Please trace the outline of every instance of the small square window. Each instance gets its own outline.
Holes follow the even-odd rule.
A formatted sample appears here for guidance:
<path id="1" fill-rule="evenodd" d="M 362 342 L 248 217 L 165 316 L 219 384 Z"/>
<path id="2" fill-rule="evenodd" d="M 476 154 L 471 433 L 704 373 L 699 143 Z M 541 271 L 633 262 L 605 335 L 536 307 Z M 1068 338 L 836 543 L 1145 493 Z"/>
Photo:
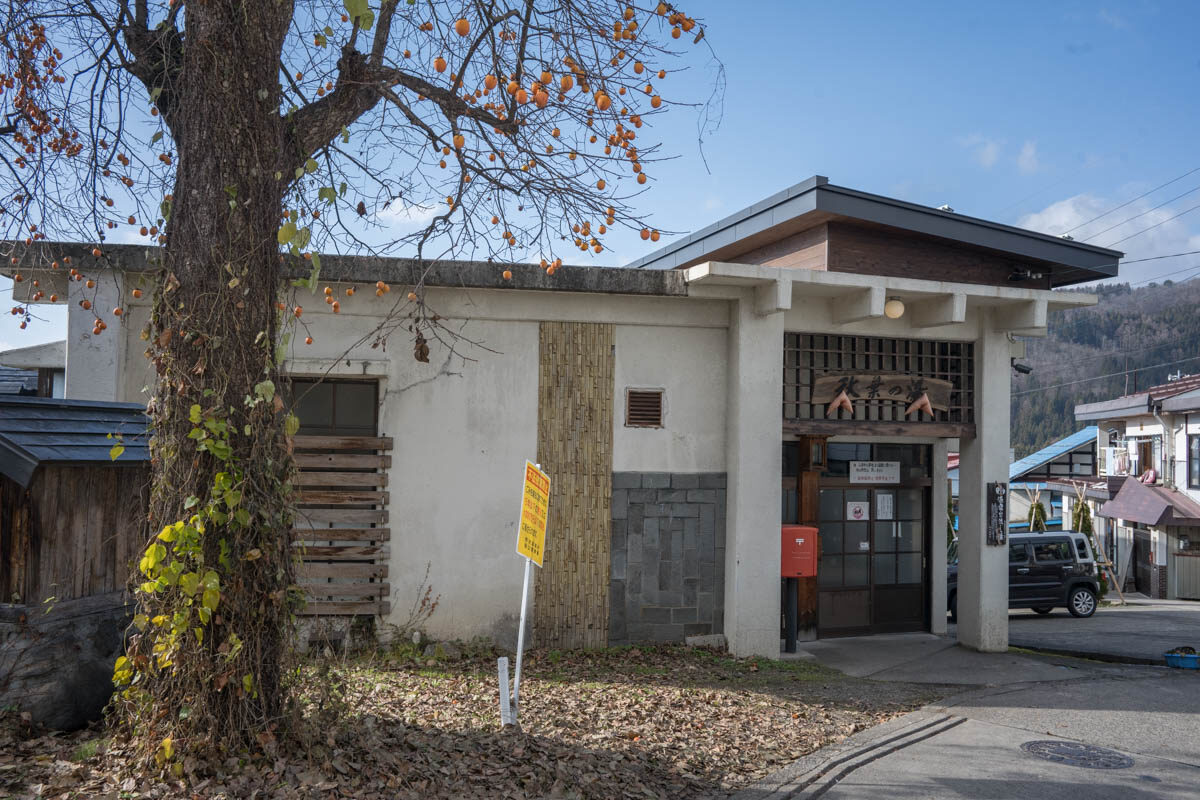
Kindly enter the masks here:
<path id="1" fill-rule="evenodd" d="M 663 427 L 663 389 L 627 389 L 626 400 L 626 427 L 646 427 L 659 428 Z"/>

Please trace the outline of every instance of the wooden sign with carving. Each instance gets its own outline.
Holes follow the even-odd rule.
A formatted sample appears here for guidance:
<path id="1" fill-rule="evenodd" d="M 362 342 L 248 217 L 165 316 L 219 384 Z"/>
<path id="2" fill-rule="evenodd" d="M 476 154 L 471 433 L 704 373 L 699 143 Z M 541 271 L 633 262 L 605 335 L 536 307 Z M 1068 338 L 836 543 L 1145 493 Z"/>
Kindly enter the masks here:
<path id="1" fill-rule="evenodd" d="M 935 410 L 948 410 L 952 385 L 949 381 L 912 375 L 872 373 L 852 373 L 854 374 L 825 375 L 817 378 L 812 390 L 811 402 L 815 404 L 827 404 L 826 417 L 832 416 L 839 408 L 852 412 L 854 403 L 861 400 L 890 400 L 907 404 L 906 416 L 916 415 L 919 420 L 922 412 L 932 417 Z"/>

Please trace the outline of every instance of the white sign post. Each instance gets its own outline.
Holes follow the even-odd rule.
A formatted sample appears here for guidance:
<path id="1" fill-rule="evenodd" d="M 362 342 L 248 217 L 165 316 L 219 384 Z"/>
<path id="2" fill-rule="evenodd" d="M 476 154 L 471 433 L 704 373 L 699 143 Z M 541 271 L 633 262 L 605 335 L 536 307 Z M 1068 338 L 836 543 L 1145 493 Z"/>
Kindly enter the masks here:
<path id="1" fill-rule="evenodd" d="M 498 673 L 500 688 L 500 713 L 502 725 L 518 725 L 520 684 L 526 626 L 529 588 L 532 564 L 542 566 L 547 522 L 550 484 L 549 476 L 538 465 L 526 461 L 521 510 L 516 551 L 525 560 L 515 668 L 511 698 L 508 689 L 508 660 L 505 656 L 498 659 Z"/>

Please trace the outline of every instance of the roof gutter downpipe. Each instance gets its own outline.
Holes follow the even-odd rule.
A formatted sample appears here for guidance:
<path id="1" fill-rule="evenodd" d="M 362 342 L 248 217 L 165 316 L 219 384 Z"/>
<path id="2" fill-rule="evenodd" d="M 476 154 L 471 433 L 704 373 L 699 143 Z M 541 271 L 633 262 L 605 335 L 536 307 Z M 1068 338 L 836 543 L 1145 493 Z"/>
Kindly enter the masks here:
<path id="1" fill-rule="evenodd" d="M 1174 433 L 1173 426 L 1164 420 L 1155 404 L 1151 401 L 1151 412 L 1155 420 L 1159 423 L 1163 430 L 1164 446 L 1164 459 L 1165 463 L 1164 474 L 1164 485 L 1170 489 L 1175 489 Z M 1167 415 L 1167 419 L 1173 421 L 1173 415 Z"/>

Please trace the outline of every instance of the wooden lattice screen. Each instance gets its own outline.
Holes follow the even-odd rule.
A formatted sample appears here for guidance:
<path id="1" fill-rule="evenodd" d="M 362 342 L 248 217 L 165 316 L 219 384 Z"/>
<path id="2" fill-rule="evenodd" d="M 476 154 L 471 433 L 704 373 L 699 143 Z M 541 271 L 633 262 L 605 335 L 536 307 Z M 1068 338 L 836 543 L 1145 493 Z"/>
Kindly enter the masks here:
<path id="1" fill-rule="evenodd" d="M 390 586 L 387 579 L 388 510 L 387 471 L 391 464 L 392 439 L 388 437 L 299 436 L 292 440 L 298 469 L 298 507 L 293 536 L 302 556 L 298 576 L 309 600 L 302 615 L 386 615 L 390 609 Z"/>
<path id="2" fill-rule="evenodd" d="M 822 375 L 870 372 L 901 374 L 948 380 L 952 385 L 949 409 L 935 411 L 934 422 L 974 423 L 974 345 L 969 342 L 918 340 L 857 336 L 803 333 L 786 333 L 784 345 L 783 420 L 818 420 L 826 418 L 826 405 L 810 403 L 814 381 Z M 882 421 L 905 421 L 905 405 L 887 397 L 876 400 L 856 400 L 855 418 L 859 420 Z M 838 408 L 829 419 L 852 419 L 848 412 Z"/>
<path id="3" fill-rule="evenodd" d="M 611 498 L 613 450 L 614 328 L 609 324 L 543 322 L 540 327 L 540 348 L 538 460 L 552 478 L 544 565 L 536 577 L 534 637 L 539 646 L 564 648 L 603 647 L 608 643 L 608 607 L 611 541 Z"/>

